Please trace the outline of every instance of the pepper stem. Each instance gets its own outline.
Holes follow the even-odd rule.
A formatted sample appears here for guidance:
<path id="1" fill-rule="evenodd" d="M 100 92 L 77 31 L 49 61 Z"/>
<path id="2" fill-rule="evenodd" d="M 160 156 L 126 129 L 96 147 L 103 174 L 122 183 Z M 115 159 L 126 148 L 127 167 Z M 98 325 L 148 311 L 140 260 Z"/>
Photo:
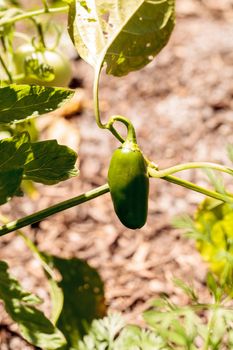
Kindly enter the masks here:
<path id="1" fill-rule="evenodd" d="M 122 137 L 123 142 L 127 142 L 126 141 L 133 143 L 137 143 L 136 134 L 134 127 L 130 121 L 130 120 L 122 116 L 118 115 L 112 117 L 111 118 L 107 124 L 106 127 L 107 129 L 111 129 L 111 128 L 116 121 L 118 121 L 124 124 L 127 128 L 127 134 L 126 139 L 123 139 Z"/>

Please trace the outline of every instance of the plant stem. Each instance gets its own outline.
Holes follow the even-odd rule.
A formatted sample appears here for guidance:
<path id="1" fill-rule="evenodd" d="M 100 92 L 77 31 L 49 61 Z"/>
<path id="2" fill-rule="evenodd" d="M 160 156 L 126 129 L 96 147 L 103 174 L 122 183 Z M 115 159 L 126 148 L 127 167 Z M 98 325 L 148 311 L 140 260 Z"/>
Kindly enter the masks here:
<path id="1" fill-rule="evenodd" d="M 23 12 L 22 14 L 17 15 L 14 17 L 1 20 L 0 21 L 0 26 L 3 26 L 7 24 L 12 24 L 18 21 L 20 21 L 29 18 L 34 17 L 48 13 L 50 14 L 54 14 L 58 13 L 67 12 L 68 8 L 68 6 L 62 6 L 64 7 L 53 8 L 49 8 L 48 11 L 45 11 L 45 9 L 39 9 L 39 10 Z"/>
<path id="2" fill-rule="evenodd" d="M 185 180 L 172 176 L 170 175 L 177 172 L 194 168 L 201 168 L 208 169 L 208 168 L 216 170 L 227 173 L 233 176 L 233 169 L 226 167 L 214 163 L 202 162 L 194 162 L 192 163 L 188 163 L 182 164 L 169 168 L 162 170 L 157 170 L 149 165 L 148 169 L 150 177 L 156 178 L 160 178 L 165 180 L 179 185 L 192 190 L 203 194 L 210 197 L 232 204 L 233 202 L 233 197 L 229 196 L 210 190 L 204 188 Z"/>
<path id="3" fill-rule="evenodd" d="M 47 0 L 42 0 L 42 1 L 44 8 L 45 12 L 48 13 L 49 12 L 49 8 Z"/>
<path id="4" fill-rule="evenodd" d="M 193 169 L 199 169 L 197 168 L 204 169 L 211 169 L 227 173 L 233 176 L 233 169 L 218 164 L 207 162 L 191 162 L 187 163 L 181 164 L 162 170 L 154 171 L 153 173 L 153 177 L 159 177 L 159 178 L 176 173 L 184 170 Z"/>
<path id="5" fill-rule="evenodd" d="M 121 137 L 121 136 L 113 126 L 113 123 L 110 122 L 110 123 L 103 124 L 101 120 L 99 104 L 99 86 L 100 76 L 103 64 L 103 62 L 104 54 L 102 58 L 102 55 L 98 63 L 95 70 L 95 76 L 93 85 L 93 89 L 94 109 L 96 122 L 99 128 L 104 129 L 108 129 L 120 142 L 124 142 L 124 138 Z"/>
<path id="6" fill-rule="evenodd" d="M 116 121 L 119 121 L 124 124 L 127 128 L 127 135 L 126 140 L 130 142 L 137 143 L 136 135 L 134 127 L 130 121 L 126 118 L 122 116 L 118 115 L 112 117 L 111 118 L 107 124 L 106 125 L 106 129 L 110 130 L 111 132 L 111 129 Z M 120 141 L 123 142 L 125 141 L 124 138 L 121 137 Z"/>
<path id="7" fill-rule="evenodd" d="M 32 224 L 42 220 L 48 217 L 61 211 L 65 210 L 83 203 L 93 199 L 110 191 L 108 184 L 104 185 L 73 198 L 59 203 L 30 215 L 17 220 L 11 222 L 0 227 L 0 237 L 11 232 Z M 167 181 L 181 186 L 203 194 L 210 197 L 217 199 L 221 201 L 233 204 L 233 199 L 232 197 L 209 190 L 187 181 L 176 177 L 171 175 L 167 175 L 160 178 Z M 158 172 L 153 168 L 149 168 L 149 174 L 151 177 L 158 178 Z"/>
<path id="8" fill-rule="evenodd" d="M 42 26 L 43 25 L 36 20 L 34 23 L 35 23 L 37 29 L 39 41 L 40 46 L 42 46 L 43 50 L 46 49 L 45 39 L 44 38 L 44 34 Z"/>
<path id="9" fill-rule="evenodd" d="M 42 210 L 35 213 L 22 218 L 11 222 L 0 227 L 0 237 L 11 232 L 32 224 L 42 220 L 54 214 L 78 205 L 88 201 L 106 193 L 109 192 L 109 186 L 106 184 L 97 188 L 96 188 L 78 196 L 65 201 L 61 202 L 50 207 Z"/>
<path id="10" fill-rule="evenodd" d="M 214 323 L 215 325 L 216 319 L 216 311 L 218 307 L 218 304 L 216 304 L 214 308 L 211 310 L 210 311 L 211 313 L 208 324 L 208 330 L 202 350 L 209 350 L 209 348 L 211 337 L 213 333 Z"/>
<path id="11" fill-rule="evenodd" d="M 95 70 L 95 74 L 93 86 L 93 92 L 94 106 L 94 110 L 96 122 L 98 126 L 98 127 L 103 129 L 105 128 L 105 124 L 102 123 L 100 115 L 99 100 L 99 86 L 100 76 L 102 68 L 102 61 L 101 59 L 101 63 L 98 64 Z"/>
<path id="12" fill-rule="evenodd" d="M 8 77 L 10 83 L 11 83 L 12 85 L 13 81 L 11 74 L 6 65 L 1 55 L 0 56 L 0 62 L 5 72 Z"/>
<path id="13" fill-rule="evenodd" d="M 186 188 L 205 195 L 206 196 L 214 198 L 218 200 L 232 204 L 233 204 L 233 197 L 228 196 L 211 190 L 208 190 L 191 182 L 181 179 L 171 175 L 162 177 L 160 178 L 169 182 L 176 184 Z"/>

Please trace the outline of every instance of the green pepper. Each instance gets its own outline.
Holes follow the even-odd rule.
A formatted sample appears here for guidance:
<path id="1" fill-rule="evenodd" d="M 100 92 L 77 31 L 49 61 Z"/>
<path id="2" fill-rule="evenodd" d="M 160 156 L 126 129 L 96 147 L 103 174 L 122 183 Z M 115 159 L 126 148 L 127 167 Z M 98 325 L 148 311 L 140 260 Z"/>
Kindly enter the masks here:
<path id="1" fill-rule="evenodd" d="M 121 147 L 114 151 L 110 164 L 108 174 L 108 182 L 113 203 L 116 214 L 120 220 L 127 228 L 134 229 L 141 228 L 146 223 L 148 208 L 149 179 L 147 171 L 147 164 L 136 142 L 126 140 Z"/>

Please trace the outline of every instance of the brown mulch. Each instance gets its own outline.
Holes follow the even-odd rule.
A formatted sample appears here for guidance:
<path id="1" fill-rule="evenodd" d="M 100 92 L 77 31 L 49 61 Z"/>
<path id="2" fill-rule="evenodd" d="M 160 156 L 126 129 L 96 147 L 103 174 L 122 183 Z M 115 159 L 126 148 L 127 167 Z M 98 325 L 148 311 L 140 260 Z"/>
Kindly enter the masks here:
<path id="1" fill-rule="evenodd" d="M 226 147 L 228 143 L 233 143 L 233 39 L 233 0 L 177 0 L 177 24 L 169 44 L 152 63 L 140 71 L 119 79 L 102 75 L 100 92 L 102 113 L 107 117 L 117 113 L 131 118 L 137 130 L 138 141 L 145 154 L 162 168 L 189 161 L 209 161 L 230 165 L 227 155 Z M 64 257 L 76 257 L 87 260 L 89 264 L 97 269 L 105 283 L 106 301 L 109 310 L 122 311 L 129 322 L 141 323 L 141 311 L 147 307 L 151 299 L 165 291 L 177 303 L 187 302 L 180 290 L 173 285 L 172 280 L 174 276 L 181 277 L 186 281 L 193 283 L 203 298 L 208 298 L 205 282 L 206 267 L 195 249 L 194 243 L 186 239 L 170 225 L 172 218 L 181 213 L 192 213 L 204 196 L 160 180 L 151 180 L 148 223 L 141 230 L 133 231 L 124 228 L 114 214 L 109 193 L 85 204 L 54 216 L 40 223 L 39 228 L 27 228 L 23 231 L 35 239 L 40 249 Z M 109 162 L 113 149 L 117 147 L 117 143 L 107 131 L 100 130 L 95 124 L 91 102 L 91 94 L 93 71 L 86 63 L 80 60 L 73 60 L 74 76 L 82 86 L 83 111 L 70 118 L 62 119 L 56 113 L 52 118 L 53 127 L 48 128 L 45 117 L 41 118 L 42 138 L 53 138 L 57 136 L 61 142 L 72 145 L 79 153 L 80 176 L 56 186 L 38 186 L 39 196 L 36 200 L 26 198 L 19 198 L 2 207 L 2 213 L 14 218 L 25 215 L 105 183 Z M 13 233 L 1 238 L 1 258 L 9 263 L 12 273 L 21 281 L 25 288 L 34 292 L 46 300 L 41 308 L 49 313 L 48 293 L 40 265 L 27 249 L 21 239 Z M 32 348 L 16 335 L 17 329 L 10 321 L 0 305 L 0 350 L 26 350 Z M 206 177 L 201 171 L 188 171 L 179 176 L 204 186 L 209 186 Z M 230 178 L 226 176 L 226 182 L 231 190 Z"/>

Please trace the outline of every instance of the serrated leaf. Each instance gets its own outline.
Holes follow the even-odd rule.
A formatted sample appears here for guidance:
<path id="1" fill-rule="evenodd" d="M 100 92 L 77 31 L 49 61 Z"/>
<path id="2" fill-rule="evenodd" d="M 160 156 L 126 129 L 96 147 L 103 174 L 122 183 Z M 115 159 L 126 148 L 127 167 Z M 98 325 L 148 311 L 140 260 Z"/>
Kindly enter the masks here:
<path id="1" fill-rule="evenodd" d="M 62 280 L 58 283 L 58 287 L 62 290 L 64 303 L 59 317 L 57 323 L 57 327 L 65 334 L 69 347 L 79 350 L 78 345 L 78 340 L 85 334 L 93 319 L 101 317 L 105 314 L 105 310 L 103 284 L 98 273 L 85 262 L 81 260 L 73 258 L 74 259 L 64 259 L 42 253 L 42 255 L 50 266 L 58 270 L 62 278 Z"/>
<path id="2" fill-rule="evenodd" d="M 88 0 L 84 1 L 76 0 L 71 3 L 69 21 L 69 29 L 70 35 L 81 57 L 94 67 L 101 61 L 106 63 L 107 67 L 107 73 L 117 76 L 125 75 L 132 71 L 140 69 L 151 61 L 166 44 L 174 27 L 175 17 L 174 11 L 175 5 L 174 0 L 115 0 Z"/>
<path id="3" fill-rule="evenodd" d="M 30 116 L 37 116 L 46 113 L 50 112 L 58 108 L 62 105 L 69 99 L 74 95 L 74 91 L 68 89 L 25 85 L 17 85 L 13 84 L 8 86 L 0 88 L 0 124 L 4 124 L 11 123 L 16 121 L 25 119 Z"/>
<path id="4" fill-rule="evenodd" d="M 119 336 L 116 340 L 113 347 L 113 350 L 119 350 L 117 349 L 126 350 L 133 350 L 137 349 L 150 350 L 165 350 L 165 345 L 161 337 L 160 337 L 153 332 L 139 328 L 138 326 L 131 325 L 127 325 L 122 331 L 119 335 Z"/>
<path id="5" fill-rule="evenodd" d="M 28 342 L 45 350 L 57 350 L 66 344 L 65 338 L 62 334 L 45 316 L 40 310 L 36 309 L 34 305 L 38 304 L 41 300 L 32 294 L 24 291 L 17 280 L 11 277 L 8 271 L 8 267 L 6 263 L 0 260 L 0 297 L 4 302 L 6 310 L 10 316 L 19 326 L 20 331 L 22 335 Z"/>
<path id="6" fill-rule="evenodd" d="M 120 332 L 125 325 L 123 318 L 120 313 L 114 313 L 107 316 L 102 319 L 96 320 L 93 321 L 87 335 L 84 336 L 83 339 L 78 342 L 78 350 L 106 350 L 110 348 L 113 350 L 116 350 L 111 347 L 113 347 L 114 340 Z"/>
<path id="7" fill-rule="evenodd" d="M 51 140 L 47 141 L 43 141 L 34 143 L 31 144 L 31 153 L 28 161 L 25 165 L 25 172 L 24 172 L 26 179 L 45 184 L 49 185 L 58 183 L 58 182 L 66 180 L 72 177 L 77 175 L 77 171 L 75 167 L 75 163 L 77 159 L 77 154 L 73 150 L 66 146 L 59 145 L 56 140 Z"/>

